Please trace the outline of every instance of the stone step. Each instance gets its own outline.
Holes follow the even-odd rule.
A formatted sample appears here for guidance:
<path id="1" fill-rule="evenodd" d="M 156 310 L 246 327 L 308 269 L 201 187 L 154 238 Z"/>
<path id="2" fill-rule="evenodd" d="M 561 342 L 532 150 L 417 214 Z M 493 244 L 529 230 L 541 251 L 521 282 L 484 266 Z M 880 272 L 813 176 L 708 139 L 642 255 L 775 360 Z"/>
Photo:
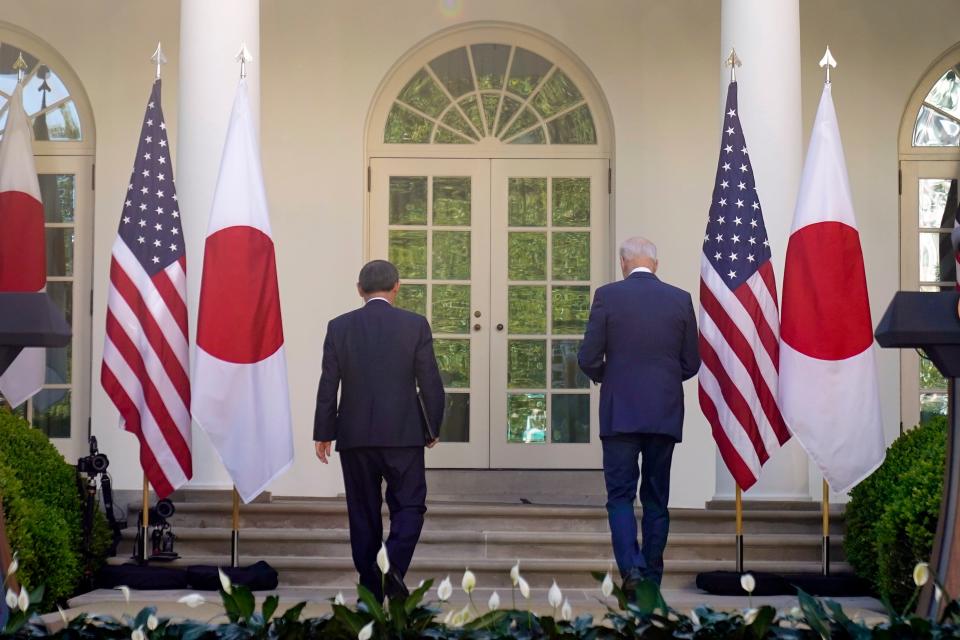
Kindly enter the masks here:
<path id="1" fill-rule="evenodd" d="M 280 573 L 280 586 L 303 586 L 351 589 L 358 579 L 350 557 L 282 556 L 255 556 L 241 555 L 241 566 L 260 560 L 266 560 Z M 455 585 L 459 585 L 463 571 L 466 566 L 476 574 L 478 585 L 484 588 L 495 588 L 509 594 L 511 583 L 508 575 L 516 559 L 452 559 L 415 557 L 406 580 L 409 585 L 414 585 L 423 579 L 435 579 L 435 584 L 448 574 Z M 533 558 L 521 560 L 521 573 L 533 588 L 546 588 L 555 580 L 563 588 L 598 588 L 597 581 L 591 576 L 590 571 L 604 572 L 610 570 L 611 560 L 604 558 L 580 558 L 550 559 Z M 666 561 L 663 585 L 668 588 L 693 588 L 697 574 L 701 572 L 733 569 L 733 561 L 679 559 Z M 820 563 L 811 561 L 756 561 L 747 563 L 747 569 L 759 572 L 815 573 L 820 571 Z M 229 562 L 227 554 L 186 556 L 165 565 L 183 567 L 196 564 L 224 565 Z M 833 569 L 838 572 L 851 571 L 850 566 L 842 562 L 833 563 Z M 121 564 L 127 560 L 116 558 L 110 560 L 111 564 Z"/>
<path id="2" fill-rule="evenodd" d="M 504 531 L 448 531 L 426 530 L 421 537 L 416 557 L 472 559 L 478 558 L 495 559 L 536 558 L 551 559 L 603 557 L 610 554 L 610 538 L 608 532 Z M 241 531 L 241 551 L 248 555 L 340 557 L 350 555 L 349 534 L 348 529 L 290 529 L 260 528 Z M 805 534 L 756 534 L 745 536 L 745 557 L 756 561 L 816 561 L 820 558 L 822 542 L 819 535 Z M 733 561 L 735 554 L 735 538 L 732 534 L 686 533 L 671 532 L 665 556 L 669 560 L 676 559 Z M 229 549 L 231 531 L 226 528 L 201 528 L 175 527 L 176 551 L 184 556 L 215 555 Z M 844 560 L 841 536 L 831 538 L 832 558 L 838 561 Z M 132 550 L 135 531 L 128 528 L 123 535 L 128 545 L 123 548 Z"/>
<path id="3" fill-rule="evenodd" d="M 480 503 L 470 504 L 436 503 L 430 502 L 424 530 L 453 531 L 477 531 L 490 529 L 516 531 L 607 532 L 607 516 L 604 507 L 580 506 L 512 505 Z M 241 528 L 246 529 L 345 529 L 347 525 L 345 501 L 336 499 L 306 500 L 274 500 L 270 502 L 258 502 L 241 506 Z M 819 511 L 811 509 L 793 510 L 774 510 L 758 508 L 744 511 L 744 534 L 819 534 L 821 519 Z M 671 509 L 671 533 L 734 533 L 734 511 L 723 509 Z M 221 528 L 230 526 L 232 507 L 228 501 L 190 501 L 176 504 L 176 513 L 170 521 L 174 528 Z M 843 534 L 843 515 L 840 509 L 831 516 L 831 536 L 838 536 Z M 135 514 L 137 507 L 132 504 L 130 514 Z"/>

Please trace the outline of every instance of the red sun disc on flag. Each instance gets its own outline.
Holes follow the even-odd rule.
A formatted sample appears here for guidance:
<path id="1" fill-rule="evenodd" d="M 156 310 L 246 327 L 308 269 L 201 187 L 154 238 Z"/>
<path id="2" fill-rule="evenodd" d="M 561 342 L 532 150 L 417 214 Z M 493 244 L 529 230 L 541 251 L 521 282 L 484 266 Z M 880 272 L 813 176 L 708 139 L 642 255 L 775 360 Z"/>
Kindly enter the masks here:
<path id="1" fill-rule="evenodd" d="M 197 334 L 197 345 L 213 356 L 225 361 L 246 364 L 262 361 L 277 351 L 283 345 L 283 337 L 274 249 L 271 238 L 259 230 L 248 226 L 234 226 L 217 231 L 206 239 L 201 301 Z"/>
<path id="2" fill-rule="evenodd" d="M 789 241 L 786 263 L 792 267 L 785 271 L 781 325 L 781 337 L 793 349 L 807 356 L 824 360 L 842 360 L 861 353 L 871 345 L 873 340 L 872 327 L 861 247 L 857 230 L 843 223 L 830 221 L 808 225 L 793 233 Z"/>

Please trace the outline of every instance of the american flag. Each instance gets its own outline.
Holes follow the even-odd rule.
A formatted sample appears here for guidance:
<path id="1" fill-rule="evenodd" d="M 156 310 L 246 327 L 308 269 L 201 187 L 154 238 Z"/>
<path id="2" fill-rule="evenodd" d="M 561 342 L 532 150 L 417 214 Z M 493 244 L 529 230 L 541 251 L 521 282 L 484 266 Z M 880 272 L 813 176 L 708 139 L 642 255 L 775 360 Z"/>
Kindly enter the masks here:
<path id="1" fill-rule="evenodd" d="M 123 428 L 139 438 L 141 466 L 154 489 L 162 499 L 192 477 L 190 396 L 185 251 L 166 128 L 160 102 L 160 79 L 154 83 L 144 118 L 133 168 L 112 253 L 101 383 L 120 412 Z"/>
<path id="2" fill-rule="evenodd" d="M 755 483 L 770 452 L 787 441 L 790 436 L 777 403 L 779 355 L 779 316 L 775 278 L 771 262 L 771 252 L 747 147 L 737 111 L 737 83 L 731 82 L 728 89 L 720 154 L 701 258 L 699 345 L 703 365 L 699 373 L 699 398 L 702 411 L 710 423 L 722 458 L 741 489 L 747 489 Z"/>

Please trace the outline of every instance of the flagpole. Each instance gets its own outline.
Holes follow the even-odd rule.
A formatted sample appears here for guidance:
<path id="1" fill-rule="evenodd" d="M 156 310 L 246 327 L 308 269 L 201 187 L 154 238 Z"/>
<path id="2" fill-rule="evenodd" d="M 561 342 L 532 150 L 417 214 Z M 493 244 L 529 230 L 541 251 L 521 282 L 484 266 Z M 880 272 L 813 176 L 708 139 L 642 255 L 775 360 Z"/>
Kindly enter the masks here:
<path id="1" fill-rule="evenodd" d="M 145 472 L 143 476 L 142 493 L 142 506 L 140 527 L 139 546 L 135 551 L 137 563 L 144 564 L 147 562 L 147 543 L 149 520 L 149 482 Z"/>
<path id="2" fill-rule="evenodd" d="M 239 535 L 240 521 L 239 517 L 240 503 L 239 495 L 235 485 L 232 491 L 232 525 L 231 548 L 231 567 L 239 567 Z"/>
<path id="3" fill-rule="evenodd" d="M 741 574 L 744 572 L 744 550 L 743 527 L 743 517 L 742 490 L 737 483 L 735 497 L 736 525 L 736 571 Z"/>
<path id="4" fill-rule="evenodd" d="M 829 486 L 825 478 L 822 482 L 822 576 L 830 576 L 830 539 Z"/>

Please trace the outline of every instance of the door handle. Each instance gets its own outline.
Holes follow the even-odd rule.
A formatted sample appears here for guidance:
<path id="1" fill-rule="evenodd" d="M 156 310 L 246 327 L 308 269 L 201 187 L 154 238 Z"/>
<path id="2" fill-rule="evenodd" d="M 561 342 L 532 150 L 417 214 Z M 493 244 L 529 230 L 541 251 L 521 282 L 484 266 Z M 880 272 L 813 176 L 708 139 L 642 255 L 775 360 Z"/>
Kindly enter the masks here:
<path id="1" fill-rule="evenodd" d="M 501 323 L 498 323 L 496 326 L 497 331 L 503 331 L 504 327 L 505 326 Z"/>

